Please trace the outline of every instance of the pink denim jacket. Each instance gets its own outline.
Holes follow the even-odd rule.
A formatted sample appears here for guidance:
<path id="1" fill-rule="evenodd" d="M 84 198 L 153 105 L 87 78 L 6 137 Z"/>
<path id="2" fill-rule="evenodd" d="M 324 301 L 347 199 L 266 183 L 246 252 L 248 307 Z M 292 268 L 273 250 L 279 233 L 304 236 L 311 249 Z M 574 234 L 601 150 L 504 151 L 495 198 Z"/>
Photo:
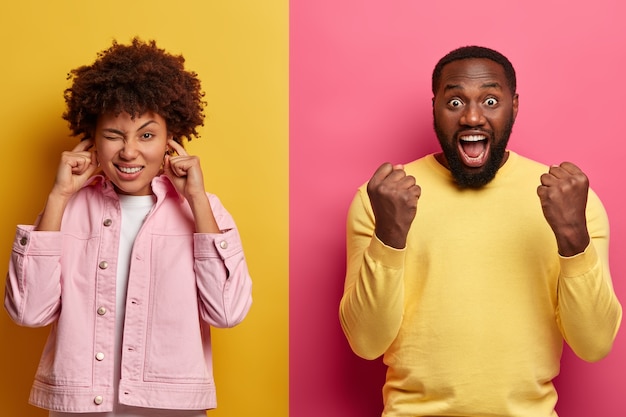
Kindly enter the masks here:
<path id="1" fill-rule="evenodd" d="M 144 407 L 178 409 L 210 409 L 216 406 L 209 327 L 233 327 L 244 319 L 251 305 L 251 282 L 239 235 L 233 220 L 215 195 L 208 196 L 222 234 L 194 234 L 194 221 L 189 205 L 176 191 L 166 176 L 153 179 L 152 187 L 157 200 L 136 238 L 131 258 L 121 362 L 120 403 Z M 51 332 L 42 355 L 30 396 L 30 402 L 38 407 L 67 412 L 103 412 L 113 410 L 113 374 L 116 274 L 121 218 L 119 200 L 110 183 L 99 175 L 72 198 L 66 209 L 60 232 L 33 231 L 34 226 L 18 226 L 12 250 L 5 292 L 5 307 L 16 324 L 34 327 L 51 325 Z"/>

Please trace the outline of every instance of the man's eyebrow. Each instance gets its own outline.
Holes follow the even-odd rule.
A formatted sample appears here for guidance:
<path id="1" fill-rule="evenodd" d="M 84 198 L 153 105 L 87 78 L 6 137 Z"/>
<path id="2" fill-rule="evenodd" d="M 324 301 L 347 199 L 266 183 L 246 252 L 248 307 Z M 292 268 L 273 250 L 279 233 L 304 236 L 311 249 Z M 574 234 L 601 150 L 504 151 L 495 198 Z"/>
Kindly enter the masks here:
<path id="1" fill-rule="evenodd" d="M 492 82 L 490 83 L 486 83 L 481 86 L 481 88 L 485 89 L 492 88 L 502 89 L 502 86 L 497 82 Z"/>
<path id="2" fill-rule="evenodd" d="M 455 84 L 448 84 L 444 86 L 444 91 L 454 90 L 456 89 L 463 90 L 463 88 L 461 85 Z"/>
<path id="3" fill-rule="evenodd" d="M 493 88 L 502 89 L 502 86 L 497 82 L 489 82 L 481 85 L 481 89 L 488 89 Z M 444 87 L 444 91 L 455 90 L 464 90 L 463 86 L 459 84 L 448 84 Z"/>

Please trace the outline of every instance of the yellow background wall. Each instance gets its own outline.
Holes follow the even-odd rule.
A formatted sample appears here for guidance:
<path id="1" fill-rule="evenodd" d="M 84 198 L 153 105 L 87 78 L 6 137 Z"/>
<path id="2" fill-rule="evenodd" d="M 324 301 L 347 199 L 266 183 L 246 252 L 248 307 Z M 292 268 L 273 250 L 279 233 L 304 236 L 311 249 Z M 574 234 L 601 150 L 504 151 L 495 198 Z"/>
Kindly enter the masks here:
<path id="1" fill-rule="evenodd" d="M 4 2 L 0 16 L 1 61 L 0 72 L 0 124 L 2 155 L 0 174 L 2 215 L 0 219 L 0 271 L 6 271 L 15 225 L 19 223 L 30 224 L 42 207 L 53 180 L 60 153 L 73 147 L 77 140 L 69 136 L 66 123 L 60 118 L 64 108 L 63 91 L 67 86 L 66 75 L 72 68 L 93 62 L 97 52 L 107 48 L 113 39 L 125 44 L 134 36 L 157 40 L 158 45 L 173 53 L 185 55 L 187 68 L 196 71 L 202 80 L 208 104 L 202 137 L 189 143 L 187 149 L 201 157 L 208 190 L 217 194 L 235 218 L 240 229 L 254 285 L 252 311 L 238 328 L 214 331 L 214 361 L 219 409 L 209 412 L 208 416 L 288 416 L 288 0 L 172 1 L 140 0 L 78 1 L 10 0 Z M 0 314 L 0 416 L 46 416 L 46 412 L 27 405 L 28 393 L 48 329 L 25 329 L 12 324 L 4 310 Z"/>

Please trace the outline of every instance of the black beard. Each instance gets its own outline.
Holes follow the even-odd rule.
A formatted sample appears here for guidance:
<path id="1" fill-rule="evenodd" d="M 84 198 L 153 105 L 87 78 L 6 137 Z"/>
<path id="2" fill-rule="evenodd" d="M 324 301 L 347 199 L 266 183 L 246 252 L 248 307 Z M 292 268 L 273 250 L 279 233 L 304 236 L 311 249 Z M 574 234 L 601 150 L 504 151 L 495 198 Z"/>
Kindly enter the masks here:
<path id="1" fill-rule="evenodd" d="M 473 172 L 465 166 L 458 155 L 455 141 L 449 140 L 438 127 L 436 120 L 434 122 L 435 132 L 443 152 L 448 164 L 449 169 L 458 186 L 462 188 L 479 188 L 489 183 L 495 176 L 500 168 L 505 155 L 513 124 L 513 117 L 511 115 L 500 138 L 496 138 L 491 144 L 490 157 L 484 166 L 478 172 Z"/>

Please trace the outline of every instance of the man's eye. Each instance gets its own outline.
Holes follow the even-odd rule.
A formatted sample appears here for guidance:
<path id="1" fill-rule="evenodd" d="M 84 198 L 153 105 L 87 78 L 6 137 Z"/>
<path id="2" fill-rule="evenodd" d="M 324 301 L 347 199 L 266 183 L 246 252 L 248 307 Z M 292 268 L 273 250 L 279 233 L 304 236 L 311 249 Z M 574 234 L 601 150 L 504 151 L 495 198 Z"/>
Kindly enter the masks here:
<path id="1" fill-rule="evenodd" d="M 485 100 L 485 104 L 488 106 L 495 106 L 498 102 L 498 100 L 494 98 L 488 98 Z"/>
<path id="2" fill-rule="evenodd" d="M 448 104 L 452 107 L 460 107 L 462 105 L 462 101 L 458 99 L 453 99 L 448 102 Z"/>

